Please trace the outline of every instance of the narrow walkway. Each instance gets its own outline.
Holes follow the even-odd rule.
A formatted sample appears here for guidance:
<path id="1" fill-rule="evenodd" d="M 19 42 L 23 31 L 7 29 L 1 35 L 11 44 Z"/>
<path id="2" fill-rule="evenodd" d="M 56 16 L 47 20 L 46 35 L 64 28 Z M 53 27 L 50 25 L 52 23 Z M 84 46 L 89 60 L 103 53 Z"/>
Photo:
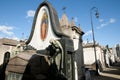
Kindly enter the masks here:
<path id="1" fill-rule="evenodd" d="M 101 74 L 98 76 L 92 75 L 92 80 L 120 80 L 120 67 L 116 66 L 112 66 L 111 68 L 107 68 L 103 70 L 105 71 L 99 73 Z"/>

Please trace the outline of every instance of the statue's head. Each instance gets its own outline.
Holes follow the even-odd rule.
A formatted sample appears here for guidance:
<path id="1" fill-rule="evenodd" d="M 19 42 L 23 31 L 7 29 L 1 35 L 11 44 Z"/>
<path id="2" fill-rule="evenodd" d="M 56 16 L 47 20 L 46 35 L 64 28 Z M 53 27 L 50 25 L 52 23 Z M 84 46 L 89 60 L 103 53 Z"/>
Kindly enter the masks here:
<path id="1" fill-rule="evenodd" d="M 10 56 L 10 52 L 6 52 L 4 55 L 4 62 L 2 63 L 8 63 L 9 61 Z"/>

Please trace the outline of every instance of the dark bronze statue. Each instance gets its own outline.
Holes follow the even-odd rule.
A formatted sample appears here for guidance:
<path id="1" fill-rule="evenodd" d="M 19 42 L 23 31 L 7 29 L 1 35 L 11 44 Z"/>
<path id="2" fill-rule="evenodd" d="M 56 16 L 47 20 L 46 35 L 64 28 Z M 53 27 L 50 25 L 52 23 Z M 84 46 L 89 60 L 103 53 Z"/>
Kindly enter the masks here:
<path id="1" fill-rule="evenodd" d="M 3 63 L 0 67 L 0 80 L 5 80 L 5 73 L 6 67 L 9 61 L 10 55 L 10 54 L 11 53 L 7 52 L 4 54 L 4 58 Z"/>

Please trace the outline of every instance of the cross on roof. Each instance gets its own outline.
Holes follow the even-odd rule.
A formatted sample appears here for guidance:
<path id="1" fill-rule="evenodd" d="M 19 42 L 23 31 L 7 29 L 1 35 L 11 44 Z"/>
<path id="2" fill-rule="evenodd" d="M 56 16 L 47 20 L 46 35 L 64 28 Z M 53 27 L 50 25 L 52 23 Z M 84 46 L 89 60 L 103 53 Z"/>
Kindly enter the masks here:
<path id="1" fill-rule="evenodd" d="M 65 14 L 66 7 L 63 7 L 62 9 Z"/>

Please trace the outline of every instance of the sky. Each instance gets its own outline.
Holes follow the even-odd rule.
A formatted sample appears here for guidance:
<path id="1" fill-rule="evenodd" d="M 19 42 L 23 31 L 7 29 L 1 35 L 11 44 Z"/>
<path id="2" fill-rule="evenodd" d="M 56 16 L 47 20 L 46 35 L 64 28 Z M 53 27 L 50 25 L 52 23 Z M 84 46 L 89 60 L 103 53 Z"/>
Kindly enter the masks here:
<path id="1" fill-rule="evenodd" d="M 120 4 L 120 0 L 48 0 L 53 6 L 56 10 L 58 14 L 58 16 L 60 19 L 63 13 L 62 7 L 66 7 L 65 13 L 67 14 L 69 21 L 73 18 L 74 18 L 76 26 L 78 26 L 80 23 L 81 28 L 85 34 L 83 36 L 83 42 L 86 43 L 87 41 L 91 42 L 93 41 L 92 37 L 91 24 L 90 11 L 92 11 L 92 17 L 94 32 L 96 42 L 103 46 L 108 45 L 111 47 L 115 46 L 116 44 L 120 43 L 120 36 L 119 38 L 120 32 L 120 18 L 119 13 L 120 15 L 120 8 L 119 10 Z M 45 0 L 0 0 L 0 38 L 8 38 L 15 39 L 19 40 L 25 38 L 23 39 L 28 39 L 29 36 L 32 28 L 33 18 L 34 20 L 34 15 L 36 10 L 40 4 L 40 3 L 44 1 Z M 97 19 L 94 14 L 95 14 L 95 10 L 90 10 L 94 7 L 96 7 L 98 10 L 99 14 L 99 18 Z"/>

